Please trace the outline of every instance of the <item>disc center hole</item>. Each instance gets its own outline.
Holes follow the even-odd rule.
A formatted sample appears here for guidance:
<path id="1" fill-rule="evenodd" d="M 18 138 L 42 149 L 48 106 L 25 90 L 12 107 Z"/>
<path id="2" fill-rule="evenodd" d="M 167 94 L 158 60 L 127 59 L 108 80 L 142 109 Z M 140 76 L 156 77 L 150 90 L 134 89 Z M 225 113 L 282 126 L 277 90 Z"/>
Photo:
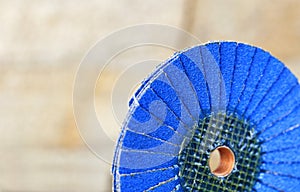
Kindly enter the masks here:
<path id="1" fill-rule="evenodd" d="M 219 146 L 210 153 L 209 164 L 209 166 L 211 173 L 215 175 L 220 177 L 224 177 L 230 174 L 232 171 L 234 167 L 235 163 L 235 157 L 233 152 L 229 147 L 225 146 Z"/>

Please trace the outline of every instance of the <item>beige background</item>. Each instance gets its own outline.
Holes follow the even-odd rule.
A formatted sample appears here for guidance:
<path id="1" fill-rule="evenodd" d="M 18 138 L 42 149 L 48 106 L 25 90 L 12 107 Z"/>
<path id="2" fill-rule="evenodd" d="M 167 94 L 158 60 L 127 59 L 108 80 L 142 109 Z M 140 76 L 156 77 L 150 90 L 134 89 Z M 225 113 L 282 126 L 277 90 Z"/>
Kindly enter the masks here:
<path id="1" fill-rule="evenodd" d="M 89 151 L 80 137 L 74 121 L 72 105 L 72 89 L 77 67 L 87 51 L 95 42 L 117 29 L 136 24 L 151 23 L 167 24 L 179 27 L 193 34 L 203 42 L 214 40 L 232 40 L 245 42 L 262 47 L 280 59 L 291 68 L 296 75 L 300 77 L 300 1 L 294 0 L 278 1 L 262 1 L 258 0 L 248 1 L 229 0 L 205 1 L 156 0 L 148 1 L 106 1 L 52 0 L 16 0 L 8 1 L 0 0 L 0 157 L 0 191 L 111 191 L 110 165 L 104 162 Z M 108 108 L 112 105 L 102 98 L 101 94 L 107 94 L 119 75 L 123 71 L 116 67 L 112 67 L 103 77 L 108 83 L 104 86 L 97 87 L 97 105 Z M 113 62 L 115 66 L 122 61 L 128 61 L 136 54 L 141 56 L 151 54 L 162 60 L 170 56 L 172 51 L 159 48 L 143 47 L 121 56 Z M 119 123 L 110 115 L 99 111 L 98 115 L 106 119 L 105 125 L 110 126 L 107 134 L 115 140 L 118 133 Z M 120 100 L 120 104 L 127 102 L 128 93 L 124 90 L 125 98 Z M 121 119 L 126 110 L 125 106 L 119 116 Z M 107 135 L 100 135 L 95 138 L 100 140 Z M 139 72 L 148 73 L 151 68 Z M 103 146 L 104 151 L 110 149 Z"/>

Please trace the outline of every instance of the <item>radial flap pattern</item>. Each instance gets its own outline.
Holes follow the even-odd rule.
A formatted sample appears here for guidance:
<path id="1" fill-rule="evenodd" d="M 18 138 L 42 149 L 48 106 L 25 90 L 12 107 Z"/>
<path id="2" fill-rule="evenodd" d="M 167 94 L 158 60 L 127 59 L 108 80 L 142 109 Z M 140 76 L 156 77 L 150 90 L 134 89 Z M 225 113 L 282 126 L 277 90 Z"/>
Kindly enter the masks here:
<path id="1" fill-rule="evenodd" d="M 300 191 L 300 156 L 298 150 L 300 143 L 300 87 L 297 79 L 282 63 L 267 52 L 259 48 L 236 42 L 216 42 L 198 46 L 179 52 L 158 67 L 142 84 L 129 103 L 130 108 L 122 129 L 116 148 L 112 171 L 114 179 L 114 191 L 130 192 L 149 191 L 257 191 L 261 192 L 292 191 Z M 209 165 L 209 159 L 212 151 L 220 146 L 225 146 L 234 153 L 234 168 L 230 173 L 223 176 L 213 174 Z"/>

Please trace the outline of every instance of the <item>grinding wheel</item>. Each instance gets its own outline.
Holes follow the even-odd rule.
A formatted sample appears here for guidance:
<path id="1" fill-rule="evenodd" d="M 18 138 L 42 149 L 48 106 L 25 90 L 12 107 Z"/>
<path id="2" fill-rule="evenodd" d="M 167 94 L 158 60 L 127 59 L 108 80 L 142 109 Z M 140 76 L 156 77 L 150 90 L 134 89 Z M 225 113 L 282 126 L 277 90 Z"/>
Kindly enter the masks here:
<path id="1" fill-rule="evenodd" d="M 124 122 L 116 148 L 112 171 L 114 179 L 114 191 L 232 191 L 300 191 L 300 158 L 298 150 L 300 143 L 300 87 L 296 77 L 282 63 L 267 52 L 259 48 L 241 43 L 231 42 L 214 42 L 203 45 L 196 46 L 177 53 L 160 65 L 142 84 L 129 103 L 130 108 L 127 117 Z M 213 153 L 217 153 L 219 162 L 214 167 L 211 162 Z"/>

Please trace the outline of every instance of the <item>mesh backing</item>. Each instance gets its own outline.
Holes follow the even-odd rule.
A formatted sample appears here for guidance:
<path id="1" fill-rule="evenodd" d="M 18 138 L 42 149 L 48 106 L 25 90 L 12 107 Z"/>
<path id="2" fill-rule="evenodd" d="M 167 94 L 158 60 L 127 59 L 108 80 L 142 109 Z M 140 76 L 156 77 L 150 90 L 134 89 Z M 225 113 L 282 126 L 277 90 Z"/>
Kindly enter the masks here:
<path id="1" fill-rule="evenodd" d="M 195 127 L 194 134 L 190 141 L 181 152 L 178 157 L 180 168 L 179 175 L 181 179 L 181 185 L 185 191 L 252 191 L 252 188 L 256 181 L 260 168 L 260 163 L 261 149 L 254 133 L 254 129 L 250 127 L 250 125 L 243 120 L 239 119 L 233 115 L 219 114 L 215 116 L 209 116 L 200 121 L 197 127 Z M 219 177 L 212 174 L 209 167 L 209 155 L 215 148 L 223 145 L 228 146 L 235 153 L 235 168 L 227 177 Z"/>

